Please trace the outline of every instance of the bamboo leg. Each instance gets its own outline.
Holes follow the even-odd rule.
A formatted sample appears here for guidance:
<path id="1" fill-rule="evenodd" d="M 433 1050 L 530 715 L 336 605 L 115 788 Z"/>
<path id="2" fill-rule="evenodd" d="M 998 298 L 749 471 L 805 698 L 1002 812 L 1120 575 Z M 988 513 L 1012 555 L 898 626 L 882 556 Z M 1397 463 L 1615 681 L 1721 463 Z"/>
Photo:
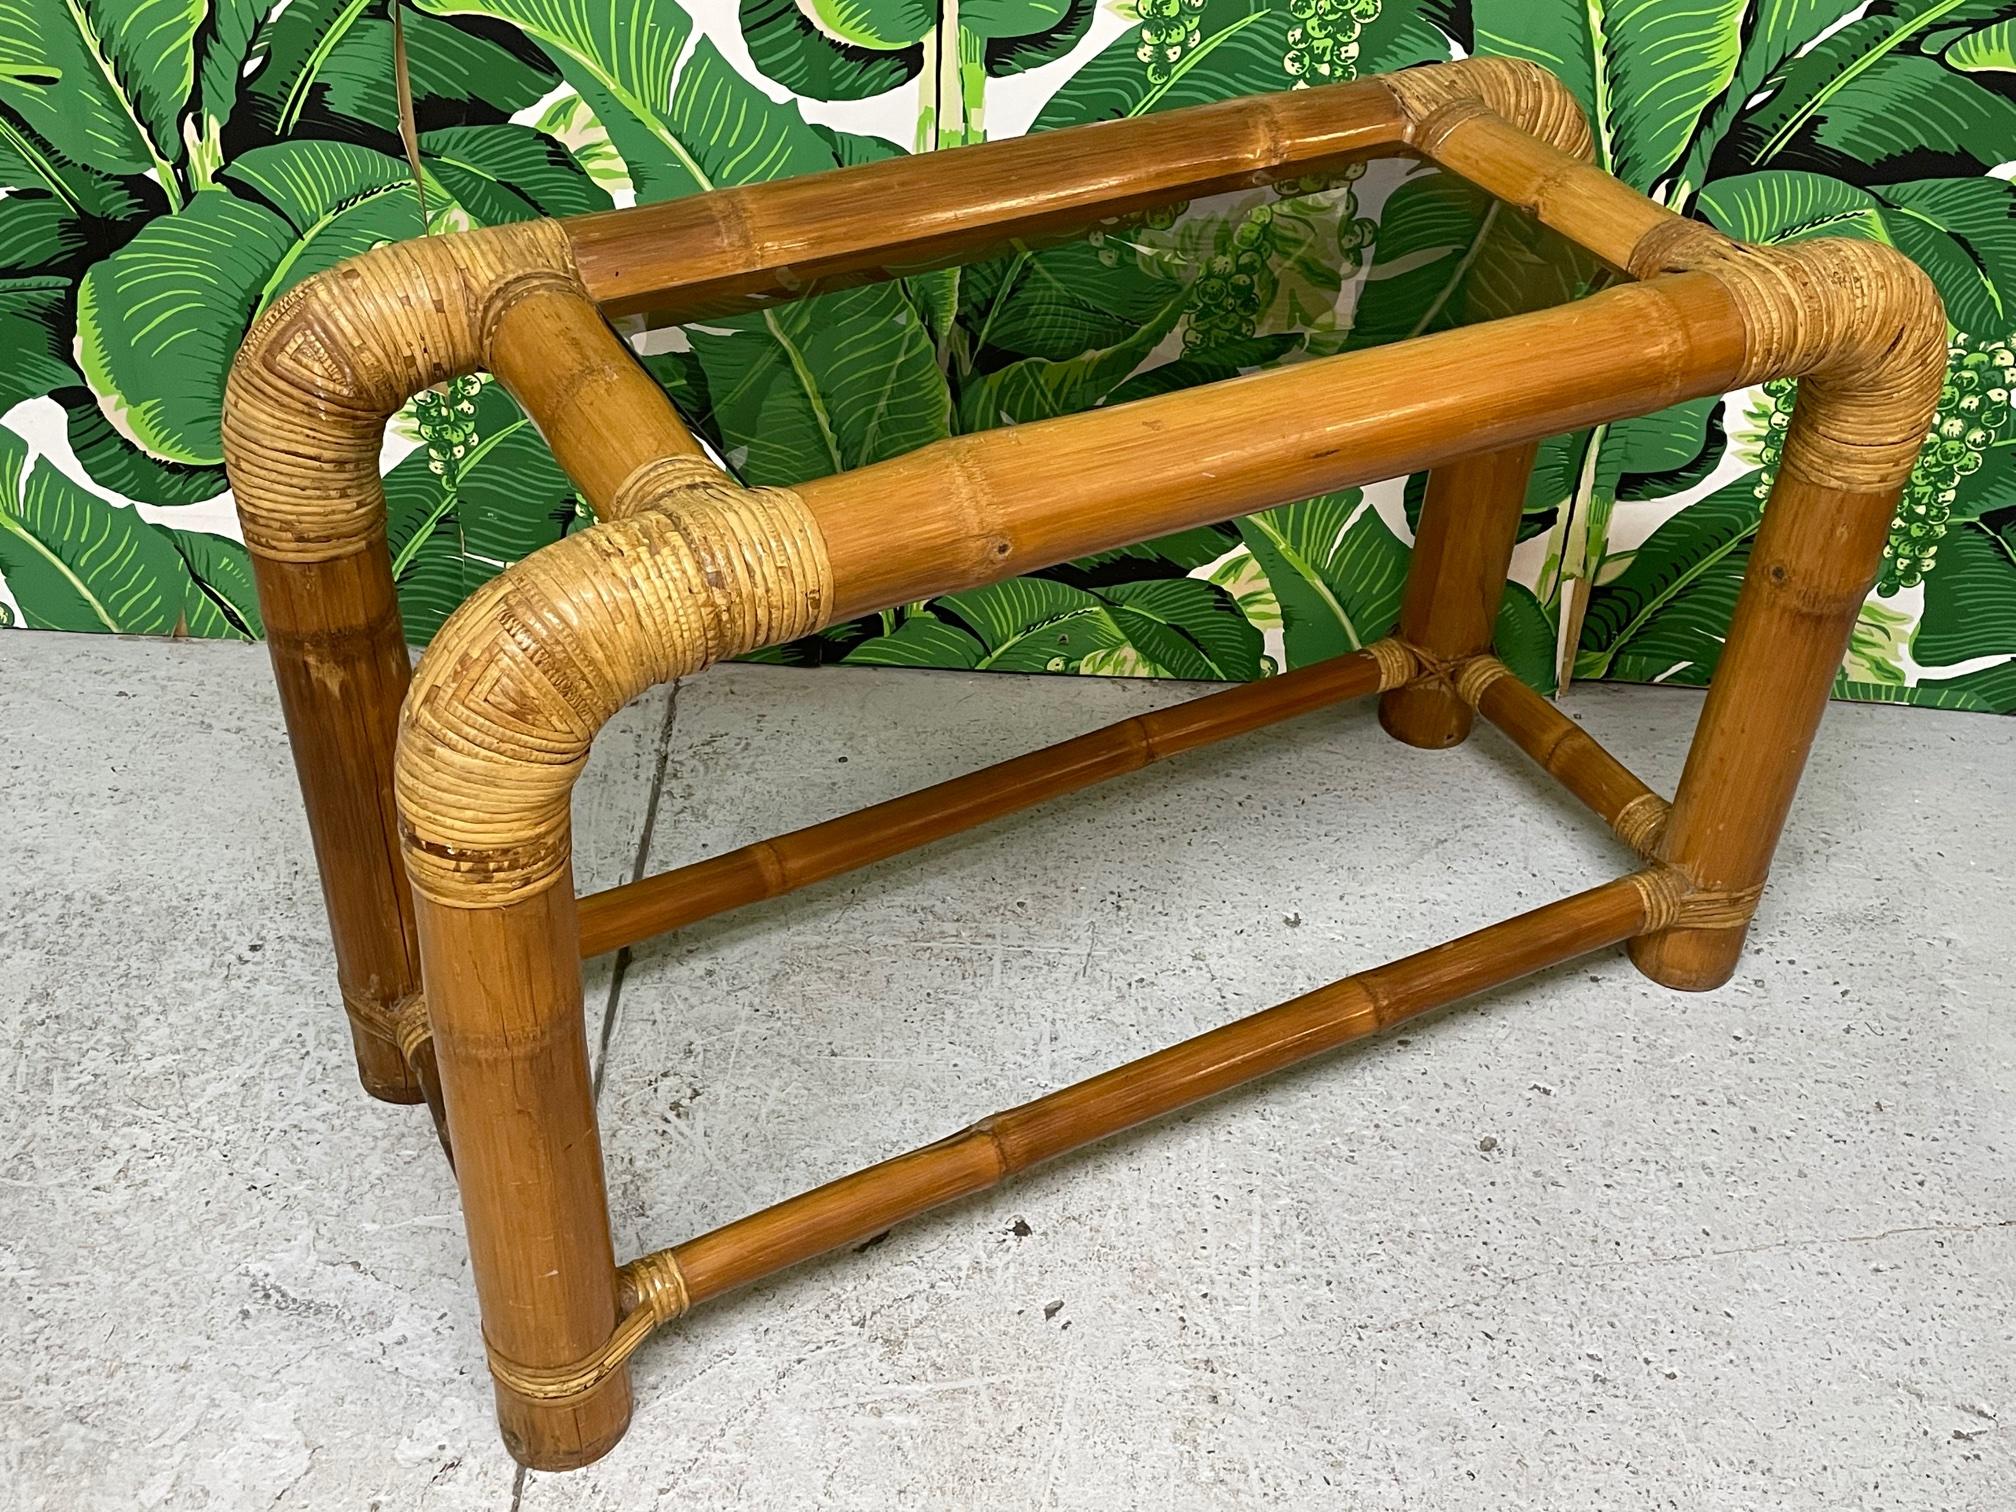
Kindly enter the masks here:
<path id="1" fill-rule="evenodd" d="M 421 894 L 417 901 L 434 1041 L 485 1337 L 493 1357 L 534 1366 L 577 1358 L 603 1343 L 617 1320 L 616 1278 L 584 1023 L 573 890 L 570 879 L 494 909 L 444 906 Z M 496 1383 L 499 1425 L 512 1455 L 534 1469 L 567 1469 L 596 1459 L 618 1440 L 628 1424 L 631 1401 L 626 1371 L 615 1371 L 591 1390 L 561 1403 L 530 1400 Z"/>
<path id="2" fill-rule="evenodd" d="M 223 412 L 223 442 L 233 493 L 254 567 L 282 703 L 314 844 L 360 1078 L 374 1097 L 416 1102 L 422 1095 L 399 1050 L 393 1019 L 398 1004 L 418 989 L 417 954 L 410 901 L 399 855 L 392 786 L 392 744 L 409 673 L 384 533 L 384 500 L 378 469 L 384 422 L 411 394 L 479 362 L 481 329 L 494 296 L 510 279 L 564 263 L 565 235 L 547 225 L 531 224 L 386 247 L 300 283 L 279 298 L 249 334 L 232 368 Z"/>
<path id="3" fill-rule="evenodd" d="M 1537 447 L 1531 442 L 1449 462 L 1430 471 L 1404 592 L 1397 636 L 1436 662 L 1445 663 L 1489 651 Z M 1474 711 L 1447 683 L 1424 681 L 1383 693 L 1379 706 L 1380 724 L 1396 739 L 1415 747 L 1442 748 L 1460 743 L 1471 730 Z"/>
<path id="4" fill-rule="evenodd" d="M 395 1006 L 419 988 L 410 896 L 398 856 L 391 787 L 391 756 L 399 708 L 410 671 L 382 533 L 365 550 L 327 561 L 291 564 L 252 554 L 271 656 L 314 846 L 359 1079 L 372 1097 L 407 1104 L 422 1098 L 390 1027 Z"/>
<path id="5" fill-rule="evenodd" d="M 581 1465 L 607 1451 L 627 1427 L 631 1394 L 621 1368 L 550 1390 L 555 1373 L 605 1347 L 618 1323 L 617 1286 L 583 1018 L 569 820 L 572 790 L 597 730 L 634 695 L 726 656 L 817 629 L 833 594 L 817 525 L 787 493 L 726 490 L 703 468 L 659 473 L 658 507 L 594 525 L 532 555 L 477 591 L 447 621 L 422 660 L 401 715 L 395 767 L 402 853 L 412 886 L 433 1038 L 502 1432 L 515 1458 L 543 1470 Z"/>
<path id="6" fill-rule="evenodd" d="M 648 460 L 698 452 L 667 399 L 606 326 L 569 271 L 565 233 L 550 221 L 383 247 L 302 282 L 281 298 L 250 333 L 232 369 L 222 425 L 229 473 L 255 570 L 271 652 L 318 863 L 360 1079 L 372 1095 L 395 1102 L 420 1101 L 426 1085 L 401 1052 L 395 1011 L 420 987 L 414 915 L 399 849 L 393 788 L 393 741 L 410 675 L 384 533 L 385 507 L 378 469 L 384 422 L 408 398 L 430 384 L 489 362 L 557 430 L 555 450 L 598 509 L 609 506 L 628 475 Z"/>
<path id="7" fill-rule="evenodd" d="M 1740 896 L 1761 888 L 1858 612 L 1875 578 L 1899 489 L 1854 493 L 1781 475 L 1765 512 L 1725 644 L 1657 853 L 1704 889 Z M 1706 991 L 1733 975 L 1747 933 L 1747 922 L 1710 928 L 1677 928 L 1635 939 L 1631 958 L 1648 977 L 1675 989 Z"/>
<path id="8" fill-rule="evenodd" d="M 1730 977 L 1850 633 L 1876 573 L 1895 505 L 1925 436 L 1946 369 L 1945 319 L 1930 280 L 1893 250 L 1868 243 L 1822 239 L 1774 249 L 1733 248 L 1675 221 L 1650 232 L 1631 260 L 1639 276 L 1687 266 L 1723 280 L 1743 308 L 1751 333 L 1744 382 L 1787 372 L 1803 374 L 1779 473 L 1761 519 L 1725 644 L 1656 855 L 1700 890 L 1726 900 L 1728 916 L 1635 939 L 1631 957 L 1645 974 L 1671 988 L 1705 991 Z"/>

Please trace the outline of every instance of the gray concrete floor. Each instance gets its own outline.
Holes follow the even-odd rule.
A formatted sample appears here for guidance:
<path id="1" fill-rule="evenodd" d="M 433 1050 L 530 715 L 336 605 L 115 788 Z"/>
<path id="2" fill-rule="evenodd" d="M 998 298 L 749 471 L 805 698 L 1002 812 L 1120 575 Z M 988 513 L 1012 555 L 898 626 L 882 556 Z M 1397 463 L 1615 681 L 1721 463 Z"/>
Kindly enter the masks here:
<path id="1" fill-rule="evenodd" d="M 1668 995 L 1608 952 L 1109 1144 L 705 1309 L 638 1357 L 636 1425 L 610 1458 L 575 1475 L 518 1475 L 494 1435 L 453 1188 L 422 1114 L 366 1101 L 350 1077 L 307 844 L 262 651 L 18 633 L 0 637 L 0 719 L 10 771 L 0 802 L 0 1037 L 9 1060 L 0 1145 L 0 1507 L 584 1510 L 710 1508 L 2009 1508 L 2016 1493 L 2016 723 L 1841 705 L 1831 711 L 1742 972 L 1715 994 Z M 689 929 L 589 983 L 619 1253 L 673 1241 L 1131 1055 L 1615 873 L 1619 850 L 1492 734 L 1441 756 L 1402 751 L 1357 707 L 1228 744 L 840 881 Z M 643 700 L 601 742 L 577 803 L 583 886 L 601 886 L 893 794 L 1197 691 L 1142 683 L 730 667 Z M 1679 690 L 1588 688 L 1567 706 L 1669 791 L 1699 699 Z"/>

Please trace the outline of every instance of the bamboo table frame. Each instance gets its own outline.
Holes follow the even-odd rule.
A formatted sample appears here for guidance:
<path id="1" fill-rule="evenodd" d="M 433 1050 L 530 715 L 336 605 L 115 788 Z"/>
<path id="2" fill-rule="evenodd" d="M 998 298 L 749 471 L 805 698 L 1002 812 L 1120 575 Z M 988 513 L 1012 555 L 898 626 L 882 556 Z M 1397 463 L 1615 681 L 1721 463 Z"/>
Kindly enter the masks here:
<path id="1" fill-rule="evenodd" d="M 250 333 L 231 376 L 223 434 L 313 835 L 361 1079 L 378 1098 L 433 1103 L 455 1158 L 500 1420 L 511 1453 L 541 1469 L 585 1464 L 619 1440 L 632 1410 L 626 1359 L 646 1335 L 698 1303 L 1121 1129 L 1520 975 L 1623 941 L 1645 974 L 1677 989 L 1708 989 L 1732 973 L 1805 757 L 1944 376 L 1946 323 L 1928 280 L 1887 247 L 1838 239 L 1752 249 L 1669 213 L 1590 166 L 1587 125 L 1566 89 L 1529 64 L 1474 61 L 892 161 L 572 220 L 533 222 L 384 247 L 298 285 Z M 1455 744 L 1481 712 L 1606 822 L 1643 862 L 1628 875 L 1211 1031 L 619 1268 L 612 1249 L 582 1010 L 578 959 L 854 868 L 1102 778 L 1343 699 L 1377 693 L 1386 730 L 1419 747 Z M 1582 247 L 1625 280 L 1571 304 L 1092 412 L 952 440 L 794 489 L 745 489 L 714 468 L 603 317 L 648 309 L 681 321 L 946 265 L 1167 203 L 1400 153 L 1431 159 Z M 651 685 L 869 611 L 1421 467 L 1432 467 L 1397 634 L 1337 660 L 1142 716 L 903 799 L 580 900 L 571 874 L 570 792 L 598 728 Z M 1529 470 L 1540 438 L 1785 375 L 1803 379 L 1779 474 L 1676 796 L 1670 806 L 1487 651 Z M 416 391 L 481 366 L 528 410 L 602 521 L 507 569 L 452 616 L 410 679 L 389 566 L 378 458 L 384 422 Z"/>

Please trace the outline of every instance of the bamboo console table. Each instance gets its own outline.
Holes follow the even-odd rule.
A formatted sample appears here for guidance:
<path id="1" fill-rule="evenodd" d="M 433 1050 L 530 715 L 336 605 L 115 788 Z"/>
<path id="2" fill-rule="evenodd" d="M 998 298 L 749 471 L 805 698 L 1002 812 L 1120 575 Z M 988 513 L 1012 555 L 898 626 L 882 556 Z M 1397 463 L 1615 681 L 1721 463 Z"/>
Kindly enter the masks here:
<path id="1" fill-rule="evenodd" d="M 1928 280 L 1887 247 L 1831 238 L 1753 249 L 1664 210 L 1590 166 L 1587 124 L 1565 88 L 1531 65 L 1478 60 L 897 160 L 571 220 L 530 222 L 383 247 L 300 284 L 253 329 L 231 374 L 224 438 L 317 853 L 358 1067 L 373 1096 L 432 1103 L 453 1151 L 502 1431 L 516 1458 L 541 1469 L 585 1464 L 617 1442 L 632 1413 L 627 1359 L 645 1337 L 696 1304 L 1109 1134 L 1521 975 L 1624 941 L 1645 974 L 1677 989 L 1708 989 L 1731 975 L 1834 675 L 1943 382 L 1946 323 Z M 1460 742 L 1479 712 L 1549 771 L 1641 858 L 1628 875 L 1187 1040 L 619 1268 L 613 1253 L 583 1020 L 579 959 L 840 873 L 1144 764 L 1343 700 L 1376 693 L 1388 732 L 1424 748 Z M 744 488 L 715 468 L 603 317 L 646 310 L 683 321 L 951 264 L 1168 203 L 1402 153 L 1432 160 L 1577 245 L 1618 276 L 1614 286 L 1567 304 L 1097 411 L 942 441 L 900 458 L 791 488 Z M 1397 632 L 1357 653 L 1127 721 L 902 799 L 638 882 L 577 899 L 571 872 L 570 793 L 599 727 L 642 690 L 843 619 L 1301 498 L 1432 467 Z M 1802 379 L 1781 466 L 1682 778 L 1670 805 L 1488 653 L 1529 470 L 1540 438 L 1791 375 Z M 482 588 L 450 619 L 411 677 L 388 559 L 378 459 L 385 421 L 419 390 L 480 367 L 492 371 L 531 415 L 601 521 L 535 553 Z"/>

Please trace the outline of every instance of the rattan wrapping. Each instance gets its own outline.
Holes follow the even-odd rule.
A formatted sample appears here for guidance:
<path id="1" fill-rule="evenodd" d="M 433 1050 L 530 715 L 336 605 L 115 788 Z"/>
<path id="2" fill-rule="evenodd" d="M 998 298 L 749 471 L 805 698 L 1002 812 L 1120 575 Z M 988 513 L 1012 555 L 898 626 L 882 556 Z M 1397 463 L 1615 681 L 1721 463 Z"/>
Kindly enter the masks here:
<path id="1" fill-rule="evenodd" d="M 1655 226 L 1633 254 L 1631 272 L 1642 278 L 1675 271 L 1705 271 L 1724 283 L 1743 314 L 1750 340 L 1740 381 L 1747 384 L 1778 376 L 1801 375 L 1800 402 L 1784 450 L 1783 471 L 1824 487 L 1868 494 L 1895 487 L 1907 477 L 1925 438 L 1947 366 L 1944 311 L 1930 278 L 1891 247 L 1835 237 L 1767 248 L 1735 243 L 1701 224 L 1677 219 Z"/>
<path id="2" fill-rule="evenodd" d="M 430 385 L 481 367 L 495 320 L 524 292 L 573 279 L 566 234 L 557 221 L 534 221 L 380 247 L 294 286 L 251 330 L 230 373 L 223 413 L 224 454 L 246 543 L 254 553 L 284 561 L 317 562 L 362 551 L 383 528 L 384 498 L 378 470 L 384 423 L 408 398 Z"/>
<path id="3" fill-rule="evenodd" d="M 809 633 L 823 623 L 833 595 L 830 571 L 818 525 L 789 490 L 675 489 L 670 505 L 592 527 L 534 554 L 481 589 L 445 624 L 417 672 L 402 713 L 395 775 L 407 872 L 416 890 L 445 905 L 473 907 L 502 902 L 568 877 L 570 793 L 596 732 L 631 697 L 721 659 Z"/>
<path id="4" fill-rule="evenodd" d="M 1573 93 L 1559 80 L 1536 64 L 1517 59 L 1482 58 L 1405 70 L 1382 79 L 1415 124 L 1414 141 L 1431 156 L 1443 138 L 1480 110 L 1493 113 L 1532 137 L 1578 159 L 1588 160 L 1594 152 L 1589 126 Z"/>

